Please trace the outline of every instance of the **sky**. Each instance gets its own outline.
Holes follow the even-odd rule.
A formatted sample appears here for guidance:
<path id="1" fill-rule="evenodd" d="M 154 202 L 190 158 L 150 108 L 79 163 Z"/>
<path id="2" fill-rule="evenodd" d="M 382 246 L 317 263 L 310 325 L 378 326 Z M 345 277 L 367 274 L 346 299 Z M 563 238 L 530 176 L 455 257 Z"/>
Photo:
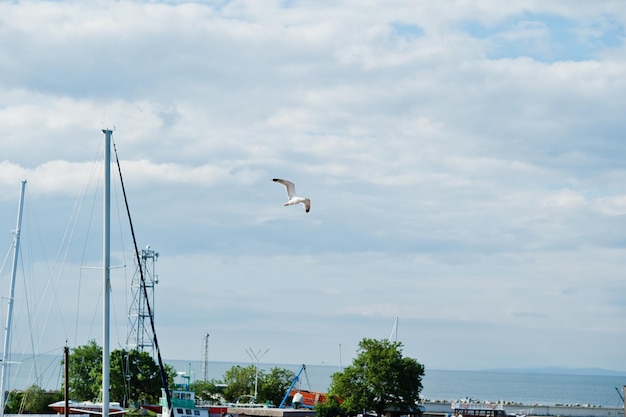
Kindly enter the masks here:
<path id="1" fill-rule="evenodd" d="M 619 0 L 498 1 L 347 0 L 91 1 L 0 1 L 0 225 L 7 250 L 0 282 L 3 323 L 7 317 L 12 243 L 21 180 L 27 180 L 11 351 L 48 352 L 102 340 L 102 215 L 103 129 L 112 129 L 138 245 L 156 250 L 154 308 L 158 342 L 164 359 L 202 360 L 204 335 L 209 334 L 209 361 L 251 362 L 250 351 L 262 354 L 261 363 L 349 365 L 363 338 L 401 341 L 403 353 L 432 369 L 461 370 L 538 367 L 602 368 L 626 372 L 626 123 L 626 4 Z M 132 243 L 116 165 L 112 193 L 111 350 L 126 346 L 130 288 L 134 272 Z M 286 189 L 271 178 L 293 180 L 298 194 L 312 199 L 310 214 L 301 205 L 285 207 Z"/>

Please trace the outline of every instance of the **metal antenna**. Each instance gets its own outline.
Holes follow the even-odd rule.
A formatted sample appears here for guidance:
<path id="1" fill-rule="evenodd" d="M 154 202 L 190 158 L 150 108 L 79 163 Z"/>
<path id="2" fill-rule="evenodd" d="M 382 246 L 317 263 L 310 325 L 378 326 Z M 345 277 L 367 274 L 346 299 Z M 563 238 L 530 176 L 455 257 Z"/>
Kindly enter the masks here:
<path id="1" fill-rule="evenodd" d="M 251 349 L 253 348 L 248 348 L 247 347 L 246 352 L 255 363 L 256 368 L 255 379 L 255 389 L 254 394 L 255 402 L 258 392 L 258 382 L 259 364 L 260 360 L 270 349 L 269 345 L 264 352 L 260 354 L 261 350 L 260 348 L 256 353 Z"/>
<path id="2" fill-rule="evenodd" d="M 145 249 L 141 249 L 139 259 L 134 258 L 137 263 L 135 271 L 132 278 L 130 287 L 131 293 L 131 301 L 128 313 L 128 319 L 129 331 L 126 343 L 128 350 L 149 351 L 152 357 L 154 357 L 154 345 L 150 327 L 150 320 L 154 320 L 155 288 L 159 281 L 158 276 L 155 271 L 155 264 L 159 257 L 159 253 L 155 251 L 148 245 Z M 145 275 L 142 282 L 141 273 L 142 269 Z M 153 307 L 148 309 L 148 302 Z"/>
<path id="3" fill-rule="evenodd" d="M 208 381 L 208 362 L 209 340 L 209 333 L 207 332 L 203 339 L 203 348 L 202 357 L 203 361 L 202 366 L 202 371 L 203 379 L 204 381 Z"/>

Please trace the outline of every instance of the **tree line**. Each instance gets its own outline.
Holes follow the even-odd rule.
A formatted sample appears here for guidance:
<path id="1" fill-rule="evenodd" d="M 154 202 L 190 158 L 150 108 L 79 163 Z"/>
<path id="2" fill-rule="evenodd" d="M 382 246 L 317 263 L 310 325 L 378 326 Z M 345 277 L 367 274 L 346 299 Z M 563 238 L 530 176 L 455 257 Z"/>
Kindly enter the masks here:
<path id="1" fill-rule="evenodd" d="M 424 366 L 412 358 L 402 356 L 402 343 L 365 338 L 360 342 L 356 357 L 351 365 L 332 375 L 326 403 L 316 405 L 317 417 L 353 416 L 364 413 L 400 415 L 419 414 L 419 404 Z M 256 395 L 255 402 L 280 405 L 295 377 L 294 372 L 277 366 L 267 371 L 258 369 L 253 365 L 245 366 L 235 365 L 226 371 L 221 380 L 195 381 L 189 384 L 189 388 L 194 391 L 197 399 L 210 402 L 233 402 L 242 396 Z M 138 408 L 140 404 L 157 404 L 161 395 L 162 384 L 158 365 L 147 352 L 120 349 L 111 352 L 110 368 L 110 400 L 115 401 L 132 410 Z M 72 349 L 69 356 L 69 368 L 68 385 L 70 398 L 80 401 L 101 399 L 102 377 L 102 348 L 92 339 L 88 344 Z M 63 391 L 47 392 L 34 385 L 25 390 L 11 392 L 7 399 L 5 413 L 40 414 L 50 413 L 49 404 L 63 399 Z M 174 386 L 175 369 L 166 364 L 165 370 L 170 387 Z"/>

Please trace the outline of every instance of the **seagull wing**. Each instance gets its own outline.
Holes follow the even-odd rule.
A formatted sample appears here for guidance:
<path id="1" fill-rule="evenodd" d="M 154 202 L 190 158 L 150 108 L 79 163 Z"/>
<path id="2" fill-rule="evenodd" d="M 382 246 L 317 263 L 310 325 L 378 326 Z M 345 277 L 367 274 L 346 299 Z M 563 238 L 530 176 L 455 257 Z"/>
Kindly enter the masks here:
<path id="1" fill-rule="evenodd" d="M 306 198 L 303 204 L 304 204 L 305 209 L 306 213 L 309 213 L 310 209 L 311 203 L 310 199 Z"/>
<path id="2" fill-rule="evenodd" d="M 287 180 L 279 179 L 274 178 L 273 181 L 276 182 L 280 183 L 286 186 L 287 190 L 288 197 L 292 197 L 296 195 L 295 189 L 295 185 L 291 182 Z"/>

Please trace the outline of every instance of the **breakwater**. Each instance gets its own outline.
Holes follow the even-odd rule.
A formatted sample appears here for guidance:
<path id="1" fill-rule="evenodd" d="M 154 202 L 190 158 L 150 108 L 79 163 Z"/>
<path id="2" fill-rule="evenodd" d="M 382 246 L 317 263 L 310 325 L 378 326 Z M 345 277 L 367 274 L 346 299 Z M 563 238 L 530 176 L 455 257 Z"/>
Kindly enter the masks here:
<path id="1" fill-rule="evenodd" d="M 582 405 L 545 405 L 535 404 L 505 403 L 504 408 L 508 416 L 524 416 L 528 417 L 539 416 L 580 417 L 624 417 L 624 407 L 609 407 Z M 424 417 L 441 417 L 448 416 L 452 411 L 450 402 L 446 401 L 427 401 L 423 403 L 425 410 Z"/>

